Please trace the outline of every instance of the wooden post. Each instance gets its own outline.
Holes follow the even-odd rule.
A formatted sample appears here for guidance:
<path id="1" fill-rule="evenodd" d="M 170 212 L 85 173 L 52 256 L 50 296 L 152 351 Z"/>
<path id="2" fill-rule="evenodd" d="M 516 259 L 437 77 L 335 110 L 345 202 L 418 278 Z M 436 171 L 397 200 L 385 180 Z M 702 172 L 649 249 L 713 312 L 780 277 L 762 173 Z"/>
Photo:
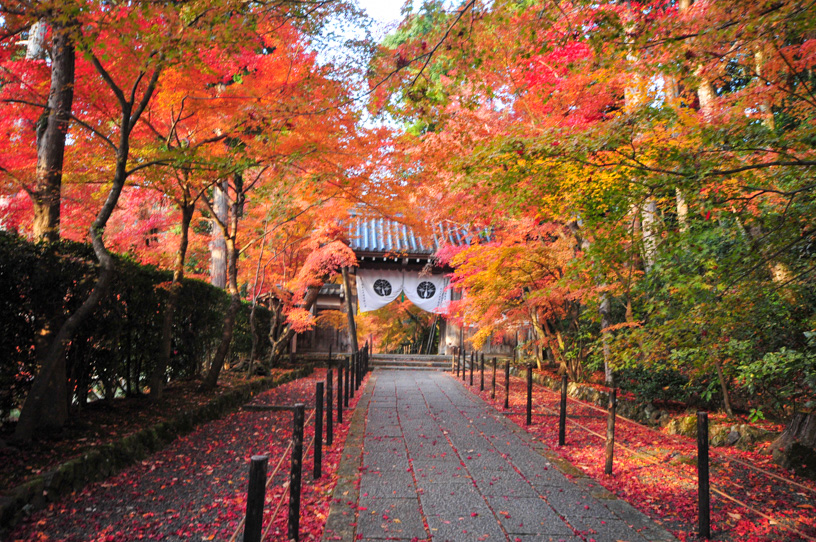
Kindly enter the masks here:
<path id="1" fill-rule="evenodd" d="M 245 526 L 243 542 L 260 542 L 262 537 L 262 525 L 267 473 L 268 455 L 253 455 L 251 459 L 247 499 Z"/>
<path id="2" fill-rule="evenodd" d="M 505 366 L 505 397 L 504 408 L 509 410 L 509 404 L 510 382 L 510 361 L 506 359 Z"/>
<path id="3" fill-rule="evenodd" d="M 330 447 L 333 443 L 333 372 L 330 367 L 327 372 L 326 391 L 326 444 Z"/>
<path id="4" fill-rule="evenodd" d="M 357 356 L 357 372 L 356 385 L 356 389 L 359 390 L 364 373 L 363 372 L 364 356 L 364 352 L 362 349 Z"/>
<path id="5" fill-rule="evenodd" d="M 481 363 L 480 367 L 481 371 L 480 384 L 480 391 L 484 391 L 485 387 L 485 374 L 484 353 L 482 353 L 481 356 Z"/>
<path id="6" fill-rule="evenodd" d="M 315 427 L 314 450 L 314 458 L 313 477 L 318 480 L 322 475 L 322 455 L 323 433 L 323 412 L 324 390 L 324 382 L 316 382 L 316 389 L 315 412 Z"/>
<path id="7" fill-rule="evenodd" d="M 293 445 L 291 461 L 290 480 L 290 487 L 289 485 L 290 496 L 288 516 L 288 538 L 297 541 L 299 540 L 299 527 L 301 492 L 302 466 L 303 444 L 303 434 L 305 415 L 305 404 L 299 403 L 294 406 L 293 427 Z"/>
<path id="8" fill-rule="evenodd" d="M 699 535 L 706 539 L 710 539 L 711 535 L 710 524 L 710 492 L 709 469 L 709 443 L 708 416 L 707 412 L 697 412 L 697 436 L 698 458 L 698 517 Z"/>
<path id="9" fill-rule="evenodd" d="M 472 387 L 474 383 L 474 374 L 475 356 L 475 352 L 471 352 L 470 361 L 470 380 L 469 385 Z"/>
<path id="10" fill-rule="evenodd" d="M 350 364 L 348 358 L 344 358 L 343 363 L 344 376 L 343 387 L 343 403 L 344 407 L 348 407 L 349 403 L 350 372 Z"/>
<path id="11" fill-rule="evenodd" d="M 343 423 L 343 371 L 342 360 L 338 365 L 338 370 L 337 374 L 338 378 L 337 383 L 337 420 L 338 426 Z"/>
<path id="12" fill-rule="evenodd" d="M 349 361 L 349 372 L 350 376 L 349 383 L 349 398 L 352 399 L 355 393 L 357 376 L 356 366 L 357 362 L 357 353 L 355 352 L 350 356 Z"/>
<path id="13" fill-rule="evenodd" d="M 532 392 L 533 386 L 532 363 L 528 363 L 527 368 L 527 392 L 526 415 L 526 425 L 531 425 L 532 421 Z"/>
<path id="14" fill-rule="evenodd" d="M 343 283 L 345 294 L 345 299 L 349 329 L 350 346 L 351 346 L 353 352 L 358 351 L 357 333 L 352 298 L 352 294 L 350 285 L 348 269 L 347 267 L 343 267 L 341 271 L 342 275 Z"/>
<path id="15" fill-rule="evenodd" d="M 491 399 L 495 399 L 496 395 L 496 380 L 497 360 L 495 356 L 492 360 L 492 386 Z"/>
<path id="16" fill-rule="evenodd" d="M 616 405 L 616 388 L 611 388 L 609 392 L 608 414 L 607 419 L 606 444 L 606 451 L 605 474 L 611 475 L 613 471 L 614 445 L 615 433 Z"/>
<path id="17" fill-rule="evenodd" d="M 567 386 L 568 382 L 566 374 L 562 375 L 561 388 L 560 413 L 559 422 L 559 446 L 565 446 L 566 413 L 567 403 Z"/>

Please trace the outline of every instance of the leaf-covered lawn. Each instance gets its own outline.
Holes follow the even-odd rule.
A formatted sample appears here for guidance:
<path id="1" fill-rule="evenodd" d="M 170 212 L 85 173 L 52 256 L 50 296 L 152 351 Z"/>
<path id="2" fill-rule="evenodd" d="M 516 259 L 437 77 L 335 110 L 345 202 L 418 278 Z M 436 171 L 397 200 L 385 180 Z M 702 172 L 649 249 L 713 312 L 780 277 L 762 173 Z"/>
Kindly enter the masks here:
<path id="1" fill-rule="evenodd" d="M 34 442 L 22 450 L 12 447 L 0 448 L 0 495 L 7 488 L 12 488 L 24 482 L 33 475 L 40 474 L 88 451 L 95 446 L 105 445 L 176 416 L 181 412 L 192 410 L 210 401 L 216 396 L 229 392 L 247 382 L 243 377 L 232 373 L 226 373 L 221 376 L 218 388 L 206 394 L 196 392 L 201 381 L 193 380 L 175 382 L 169 386 L 160 400 L 154 402 L 145 396 L 116 399 L 110 402 L 100 401 L 89 405 L 80 416 L 72 419 L 59 435 L 54 435 Z M 2 436 L 11 437 L 12 427 L 4 427 Z M 289 370 L 277 369 L 272 371 L 272 376 L 277 376 Z"/>
<path id="2" fill-rule="evenodd" d="M 250 456 L 268 453 L 270 475 L 283 456 L 281 467 L 268 486 L 264 523 L 266 527 L 272 519 L 271 514 L 283 495 L 283 502 L 266 539 L 278 540 L 285 536 L 288 495 L 284 486 L 289 474 L 289 454 L 286 450 L 291 438 L 292 416 L 291 412 L 247 412 L 241 411 L 200 427 L 139 464 L 129 468 L 103 482 L 93 484 L 34 515 L 10 534 L 9 540 L 121 541 L 138 540 L 229 540 L 236 532 L 245 512 L 247 479 Z M 343 427 L 335 427 L 334 445 L 324 448 L 323 476 L 316 484 L 312 477 L 313 447 L 305 448 L 302 505 L 300 540 L 320 540 L 329 506 L 330 493 L 336 482 L 336 470 L 347 432 L 350 415 L 345 415 Z M 278 405 L 306 404 L 307 409 L 314 407 L 315 382 L 326 379 L 324 368 L 310 376 L 259 394 L 253 402 Z M 312 442 L 314 435 L 312 411 L 307 410 L 307 423 L 304 436 L 305 446 Z M 350 402 L 350 409 L 360 399 L 359 391 Z"/>
<path id="3" fill-rule="evenodd" d="M 614 470 L 612 475 L 604 475 L 605 454 L 606 412 L 592 405 L 570 398 L 568 402 L 568 417 L 565 447 L 558 447 L 558 413 L 560 394 L 534 384 L 533 391 L 533 423 L 527 430 L 556 453 L 669 529 L 681 540 L 695 540 L 697 528 L 696 440 L 676 435 L 670 435 L 621 418 L 617 420 Z M 711 448 L 712 513 L 711 522 L 713 539 L 764 542 L 787 540 L 816 540 L 816 483 L 796 477 L 773 463 L 769 455 L 732 448 Z M 526 427 L 526 378 L 511 377 L 510 418 L 520 426 Z M 477 371 L 471 390 L 501 410 L 504 400 L 504 376 L 501 370 L 497 376 L 496 400 L 491 400 L 490 377 L 486 370 L 486 391 L 479 392 L 479 376 Z"/>

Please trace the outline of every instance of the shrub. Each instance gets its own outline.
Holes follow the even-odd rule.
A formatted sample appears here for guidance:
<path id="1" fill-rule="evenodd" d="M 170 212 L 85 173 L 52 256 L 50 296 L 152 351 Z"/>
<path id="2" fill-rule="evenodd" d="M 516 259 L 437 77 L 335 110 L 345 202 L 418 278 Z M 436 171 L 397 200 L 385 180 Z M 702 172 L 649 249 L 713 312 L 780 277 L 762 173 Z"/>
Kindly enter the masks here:
<path id="1" fill-rule="evenodd" d="M 654 367 L 633 366 L 619 369 L 615 373 L 615 381 L 621 389 L 631 392 L 641 401 L 645 402 L 673 400 L 678 401 L 684 401 L 687 397 L 687 389 L 688 379 L 677 371 L 668 368 Z"/>
<path id="2" fill-rule="evenodd" d="M 11 411 L 21 405 L 36 372 L 35 351 L 38 338 L 43 331 L 57 329 L 88 295 L 98 273 L 91 246 L 66 241 L 51 245 L 33 244 L 6 232 L 0 233 L 0 375 L 0 419 L 6 419 Z M 162 316 L 167 299 L 172 273 L 141 265 L 125 257 L 116 256 L 116 274 L 107 294 L 93 314 L 78 330 L 67 352 L 67 371 L 74 402 L 80 404 L 86 400 L 89 389 L 109 397 L 119 393 L 139 394 L 155 363 L 161 337 Z M 202 281 L 185 279 L 175 314 L 172 353 L 167 375 L 172 379 L 190 377 L 200 374 L 202 365 L 221 336 L 223 313 L 230 301 L 227 293 Z M 233 343 L 233 357 L 248 355 L 251 345 L 248 322 L 250 307 L 245 304 L 240 312 Z M 269 320 L 268 311 L 259 307 L 260 326 Z"/>

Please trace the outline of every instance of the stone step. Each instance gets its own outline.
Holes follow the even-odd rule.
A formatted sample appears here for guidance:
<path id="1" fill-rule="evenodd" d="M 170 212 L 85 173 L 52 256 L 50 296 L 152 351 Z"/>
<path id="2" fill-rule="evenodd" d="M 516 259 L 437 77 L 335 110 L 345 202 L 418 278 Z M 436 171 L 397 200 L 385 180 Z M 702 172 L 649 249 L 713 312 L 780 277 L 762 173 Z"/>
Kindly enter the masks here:
<path id="1" fill-rule="evenodd" d="M 434 365 L 412 365 L 396 364 L 392 364 L 382 363 L 384 364 L 371 365 L 371 370 L 386 369 L 394 369 L 396 368 L 406 370 L 427 370 L 446 371 L 450 368 L 446 366 Z"/>
<path id="2" fill-rule="evenodd" d="M 396 355 L 376 354 L 371 356 L 370 361 L 370 365 L 373 369 L 396 370 L 420 370 L 441 371 L 448 370 L 451 365 L 451 358 L 447 356 L 410 354 Z"/>

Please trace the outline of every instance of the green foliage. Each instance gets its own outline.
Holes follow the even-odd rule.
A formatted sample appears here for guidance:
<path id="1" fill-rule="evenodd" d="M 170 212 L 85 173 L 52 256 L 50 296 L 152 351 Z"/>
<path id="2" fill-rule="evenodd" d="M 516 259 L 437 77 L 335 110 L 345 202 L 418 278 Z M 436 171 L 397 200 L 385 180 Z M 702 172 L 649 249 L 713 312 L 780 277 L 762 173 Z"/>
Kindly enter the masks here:
<path id="1" fill-rule="evenodd" d="M 631 392 L 641 401 L 645 402 L 674 400 L 683 401 L 687 396 L 688 379 L 679 372 L 668 368 L 633 366 L 620 369 L 615 373 L 615 381 L 621 389 Z"/>
<path id="2" fill-rule="evenodd" d="M 737 366 L 737 378 L 756 399 L 758 404 L 767 408 L 776 415 L 791 414 L 799 405 L 807 409 L 816 406 L 816 333 L 807 333 L 809 344 L 805 351 L 797 351 L 783 347 L 777 351 L 765 353 L 761 358 L 755 358 Z M 764 417 L 762 411 L 757 407 L 754 415 Z"/>
<path id="3" fill-rule="evenodd" d="M 21 405 L 37 370 L 35 354 L 38 336 L 45 330 L 54 331 L 87 296 L 97 273 L 91 248 L 83 244 L 64 242 L 54 245 L 32 244 L 8 233 L 0 233 L 0 410 L 0 419 L 5 419 L 11 411 Z M 67 370 L 76 405 L 87 401 L 89 391 L 108 397 L 123 393 L 140 394 L 155 363 L 160 344 L 162 319 L 172 273 L 137 264 L 117 255 L 115 277 L 108 294 L 91 317 L 80 328 L 72 341 L 67 354 Z M 230 297 L 223 291 L 199 280 L 184 280 L 175 314 L 171 360 L 166 375 L 171 379 L 194 377 L 201 373 L 203 363 L 221 338 L 223 315 Z M 239 313 L 232 350 L 234 356 L 247 355 L 251 347 L 249 328 L 249 305 L 244 305 Z M 269 321 L 268 311 L 258 307 L 259 326 Z"/>

